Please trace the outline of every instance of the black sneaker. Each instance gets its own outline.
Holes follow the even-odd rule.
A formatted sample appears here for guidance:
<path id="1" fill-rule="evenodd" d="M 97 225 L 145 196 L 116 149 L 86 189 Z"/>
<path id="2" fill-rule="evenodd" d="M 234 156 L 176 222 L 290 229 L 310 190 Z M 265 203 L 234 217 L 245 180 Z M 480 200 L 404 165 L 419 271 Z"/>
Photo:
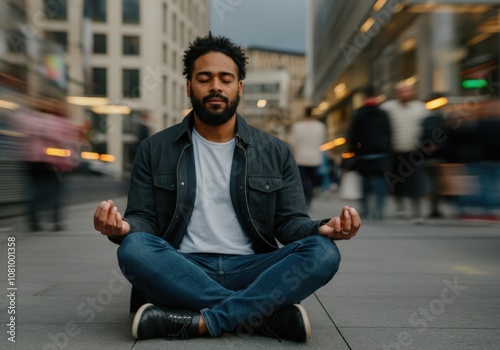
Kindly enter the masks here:
<path id="1" fill-rule="evenodd" d="M 134 317 L 132 328 L 132 333 L 133 337 L 140 340 L 154 338 L 181 339 L 187 339 L 199 335 L 199 329 L 198 324 L 200 319 L 200 315 L 194 312 L 171 308 L 158 307 L 149 303 L 141 306 Z"/>
<path id="2" fill-rule="evenodd" d="M 303 342 L 307 341 L 311 336 L 311 326 L 307 312 L 304 307 L 298 304 L 294 304 L 278 310 L 268 317 L 264 319 L 261 325 L 254 329 L 256 334 L 271 337 L 281 338 Z"/>

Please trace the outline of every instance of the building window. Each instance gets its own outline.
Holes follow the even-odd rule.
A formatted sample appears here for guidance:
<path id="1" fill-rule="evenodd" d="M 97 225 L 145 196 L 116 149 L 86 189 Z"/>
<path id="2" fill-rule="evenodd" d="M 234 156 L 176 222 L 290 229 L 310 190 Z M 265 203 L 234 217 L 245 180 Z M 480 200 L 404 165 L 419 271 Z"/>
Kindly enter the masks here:
<path id="1" fill-rule="evenodd" d="M 163 32 L 166 33 L 167 33 L 167 25 L 168 21 L 167 20 L 167 16 L 168 12 L 167 11 L 167 4 L 163 4 L 163 11 L 162 20 Z"/>
<path id="2" fill-rule="evenodd" d="M 140 98 L 139 73 L 139 69 L 123 69 L 123 89 L 122 91 L 123 97 Z"/>
<path id="3" fill-rule="evenodd" d="M 137 36 L 123 36 L 123 41 L 122 39 L 123 45 L 123 55 L 139 55 L 140 53 L 140 38 Z"/>
<path id="4" fill-rule="evenodd" d="M 88 15 L 93 21 L 98 22 L 106 22 L 107 15 L 106 10 L 106 0 L 85 0 L 88 7 Z"/>
<path id="5" fill-rule="evenodd" d="M 167 85 L 168 83 L 167 78 L 168 77 L 164 76 L 162 78 L 162 99 L 163 105 L 167 105 L 168 100 L 167 97 Z"/>
<path id="6" fill-rule="evenodd" d="M 9 53 L 20 54 L 25 54 L 26 52 L 26 43 L 27 39 L 23 32 L 19 30 L 15 29 L 10 31 L 7 34 L 7 49 Z"/>
<path id="7" fill-rule="evenodd" d="M 107 52 L 107 35 L 105 34 L 93 34 L 93 53 L 96 54 L 106 54 Z"/>
<path id="8" fill-rule="evenodd" d="M 167 64 L 168 56 L 168 49 L 166 44 L 163 44 L 163 63 L 166 64 Z"/>
<path id="9" fill-rule="evenodd" d="M 172 92 L 172 105 L 174 109 L 177 109 L 178 107 L 177 95 L 176 82 L 174 81 L 172 81 L 172 88 L 171 86 Z"/>
<path id="10" fill-rule="evenodd" d="M 163 115 L 163 128 L 165 128 L 169 126 L 168 123 L 168 115 L 169 114 L 165 113 Z"/>
<path id="11" fill-rule="evenodd" d="M 174 50 L 172 53 L 173 57 L 172 58 L 172 66 L 173 70 L 176 70 L 177 62 L 177 54 Z"/>
<path id="12" fill-rule="evenodd" d="M 23 24 L 27 23 L 27 19 L 26 12 L 21 6 L 12 2 L 8 3 L 9 8 L 8 13 L 8 17 L 11 21 L 12 23 L 16 22 L 17 23 L 23 23 Z"/>
<path id="13" fill-rule="evenodd" d="M 140 7 L 139 0 L 122 0 L 122 22 L 125 23 L 139 23 L 140 21 Z"/>
<path id="14" fill-rule="evenodd" d="M 177 40 L 177 18 L 176 14 L 173 14 L 173 19 L 172 24 L 173 22 L 172 29 L 172 38 L 175 43 Z"/>
<path id="15" fill-rule="evenodd" d="M 107 96 L 107 72 L 106 68 L 93 68 L 92 71 L 92 94 L 96 96 Z"/>
<path id="16" fill-rule="evenodd" d="M 47 19 L 62 20 L 66 20 L 67 18 L 67 6 L 68 0 L 44 0 L 44 12 L 47 18 Z"/>
<path id="17" fill-rule="evenodd" d="M 63 48 L 64 52 L 67 52 L 68 43 L 68 39 L 67 32 L 51 31 L 45 33 L 47 40 L 52 41 L 58 44 L 60 44 Z"/>
<path id="18" fill-rule="evenodd" d="M 185 33 L 184 24 L 182 21 L 180 24 L 180 44 L 183 46 L 185 46 Z"/>

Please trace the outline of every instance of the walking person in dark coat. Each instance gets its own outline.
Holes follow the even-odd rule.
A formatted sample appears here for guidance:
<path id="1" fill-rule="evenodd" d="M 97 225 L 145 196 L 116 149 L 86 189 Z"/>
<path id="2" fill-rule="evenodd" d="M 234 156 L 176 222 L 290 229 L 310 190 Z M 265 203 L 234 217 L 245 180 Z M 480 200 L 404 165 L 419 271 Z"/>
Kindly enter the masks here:
<path id="1" fill-rule="evenodd" d="M 392 138 L 389 118 L 386 112 L 379 107 L 374 87 L 370 86 L 365 89 L 365 100 L 364 105 L 355 112 L 350 130 L 349 139 L 350 148 L 354 151 L 356 158 L 354 168 L 363 177 L 361 205 L 362 215 L 369 217 L 370 213 L 378 220 L 382 220 L 384 217 L 387 193 L 387 184 L 385 183 L 384 172 L 388 169 L 390 161 L 391 140 Z M 375 210 L 370 210 L 370 198 L 373 193 L 375 195 L 376 201 Z"/>

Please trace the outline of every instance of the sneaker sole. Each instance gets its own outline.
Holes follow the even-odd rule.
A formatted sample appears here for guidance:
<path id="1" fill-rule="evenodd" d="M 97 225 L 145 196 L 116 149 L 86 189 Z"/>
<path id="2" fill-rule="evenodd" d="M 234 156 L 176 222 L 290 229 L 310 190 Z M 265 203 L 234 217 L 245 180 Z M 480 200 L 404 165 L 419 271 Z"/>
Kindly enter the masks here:
<path id="1" fill-rule="evenodd" d="M 312 335 L 312 330 L 310 320 L 307 312 L 305 308 L 299 304 L 294 304 L 294 306 L 298 308 L 302 316 L 303 321 L 306 334 L 305 340 L 303 341 L 306 341 L 310 339 Z"/>
<path id="2" fill-rule="evenodd" d="M 138 334 L 138 329 L 140 320 L 143 312 L 148 308 L 155 305 L 150 303 L 146 303 L 139 308 L 134 317 L 133 323 L 132 326 L 132 335 L 135 339 L 139 339 Z"/>

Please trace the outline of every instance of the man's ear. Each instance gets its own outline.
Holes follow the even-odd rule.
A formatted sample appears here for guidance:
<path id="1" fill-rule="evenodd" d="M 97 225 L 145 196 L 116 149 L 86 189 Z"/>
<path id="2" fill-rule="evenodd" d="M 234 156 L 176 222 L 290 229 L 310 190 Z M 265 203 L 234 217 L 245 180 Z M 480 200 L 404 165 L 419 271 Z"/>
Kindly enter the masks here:
<path id="1" fill-rule="evenodd" d="M 188 97 L 191 97 L 191 84 L 189 80 L 186 80 L 186 92 Z"/>
<path id="2" fill-rule="evenodd" d="M 241 79 L 239 82 L 239 96 L 242 97 L 243 93 L 243 82 Z"/>

